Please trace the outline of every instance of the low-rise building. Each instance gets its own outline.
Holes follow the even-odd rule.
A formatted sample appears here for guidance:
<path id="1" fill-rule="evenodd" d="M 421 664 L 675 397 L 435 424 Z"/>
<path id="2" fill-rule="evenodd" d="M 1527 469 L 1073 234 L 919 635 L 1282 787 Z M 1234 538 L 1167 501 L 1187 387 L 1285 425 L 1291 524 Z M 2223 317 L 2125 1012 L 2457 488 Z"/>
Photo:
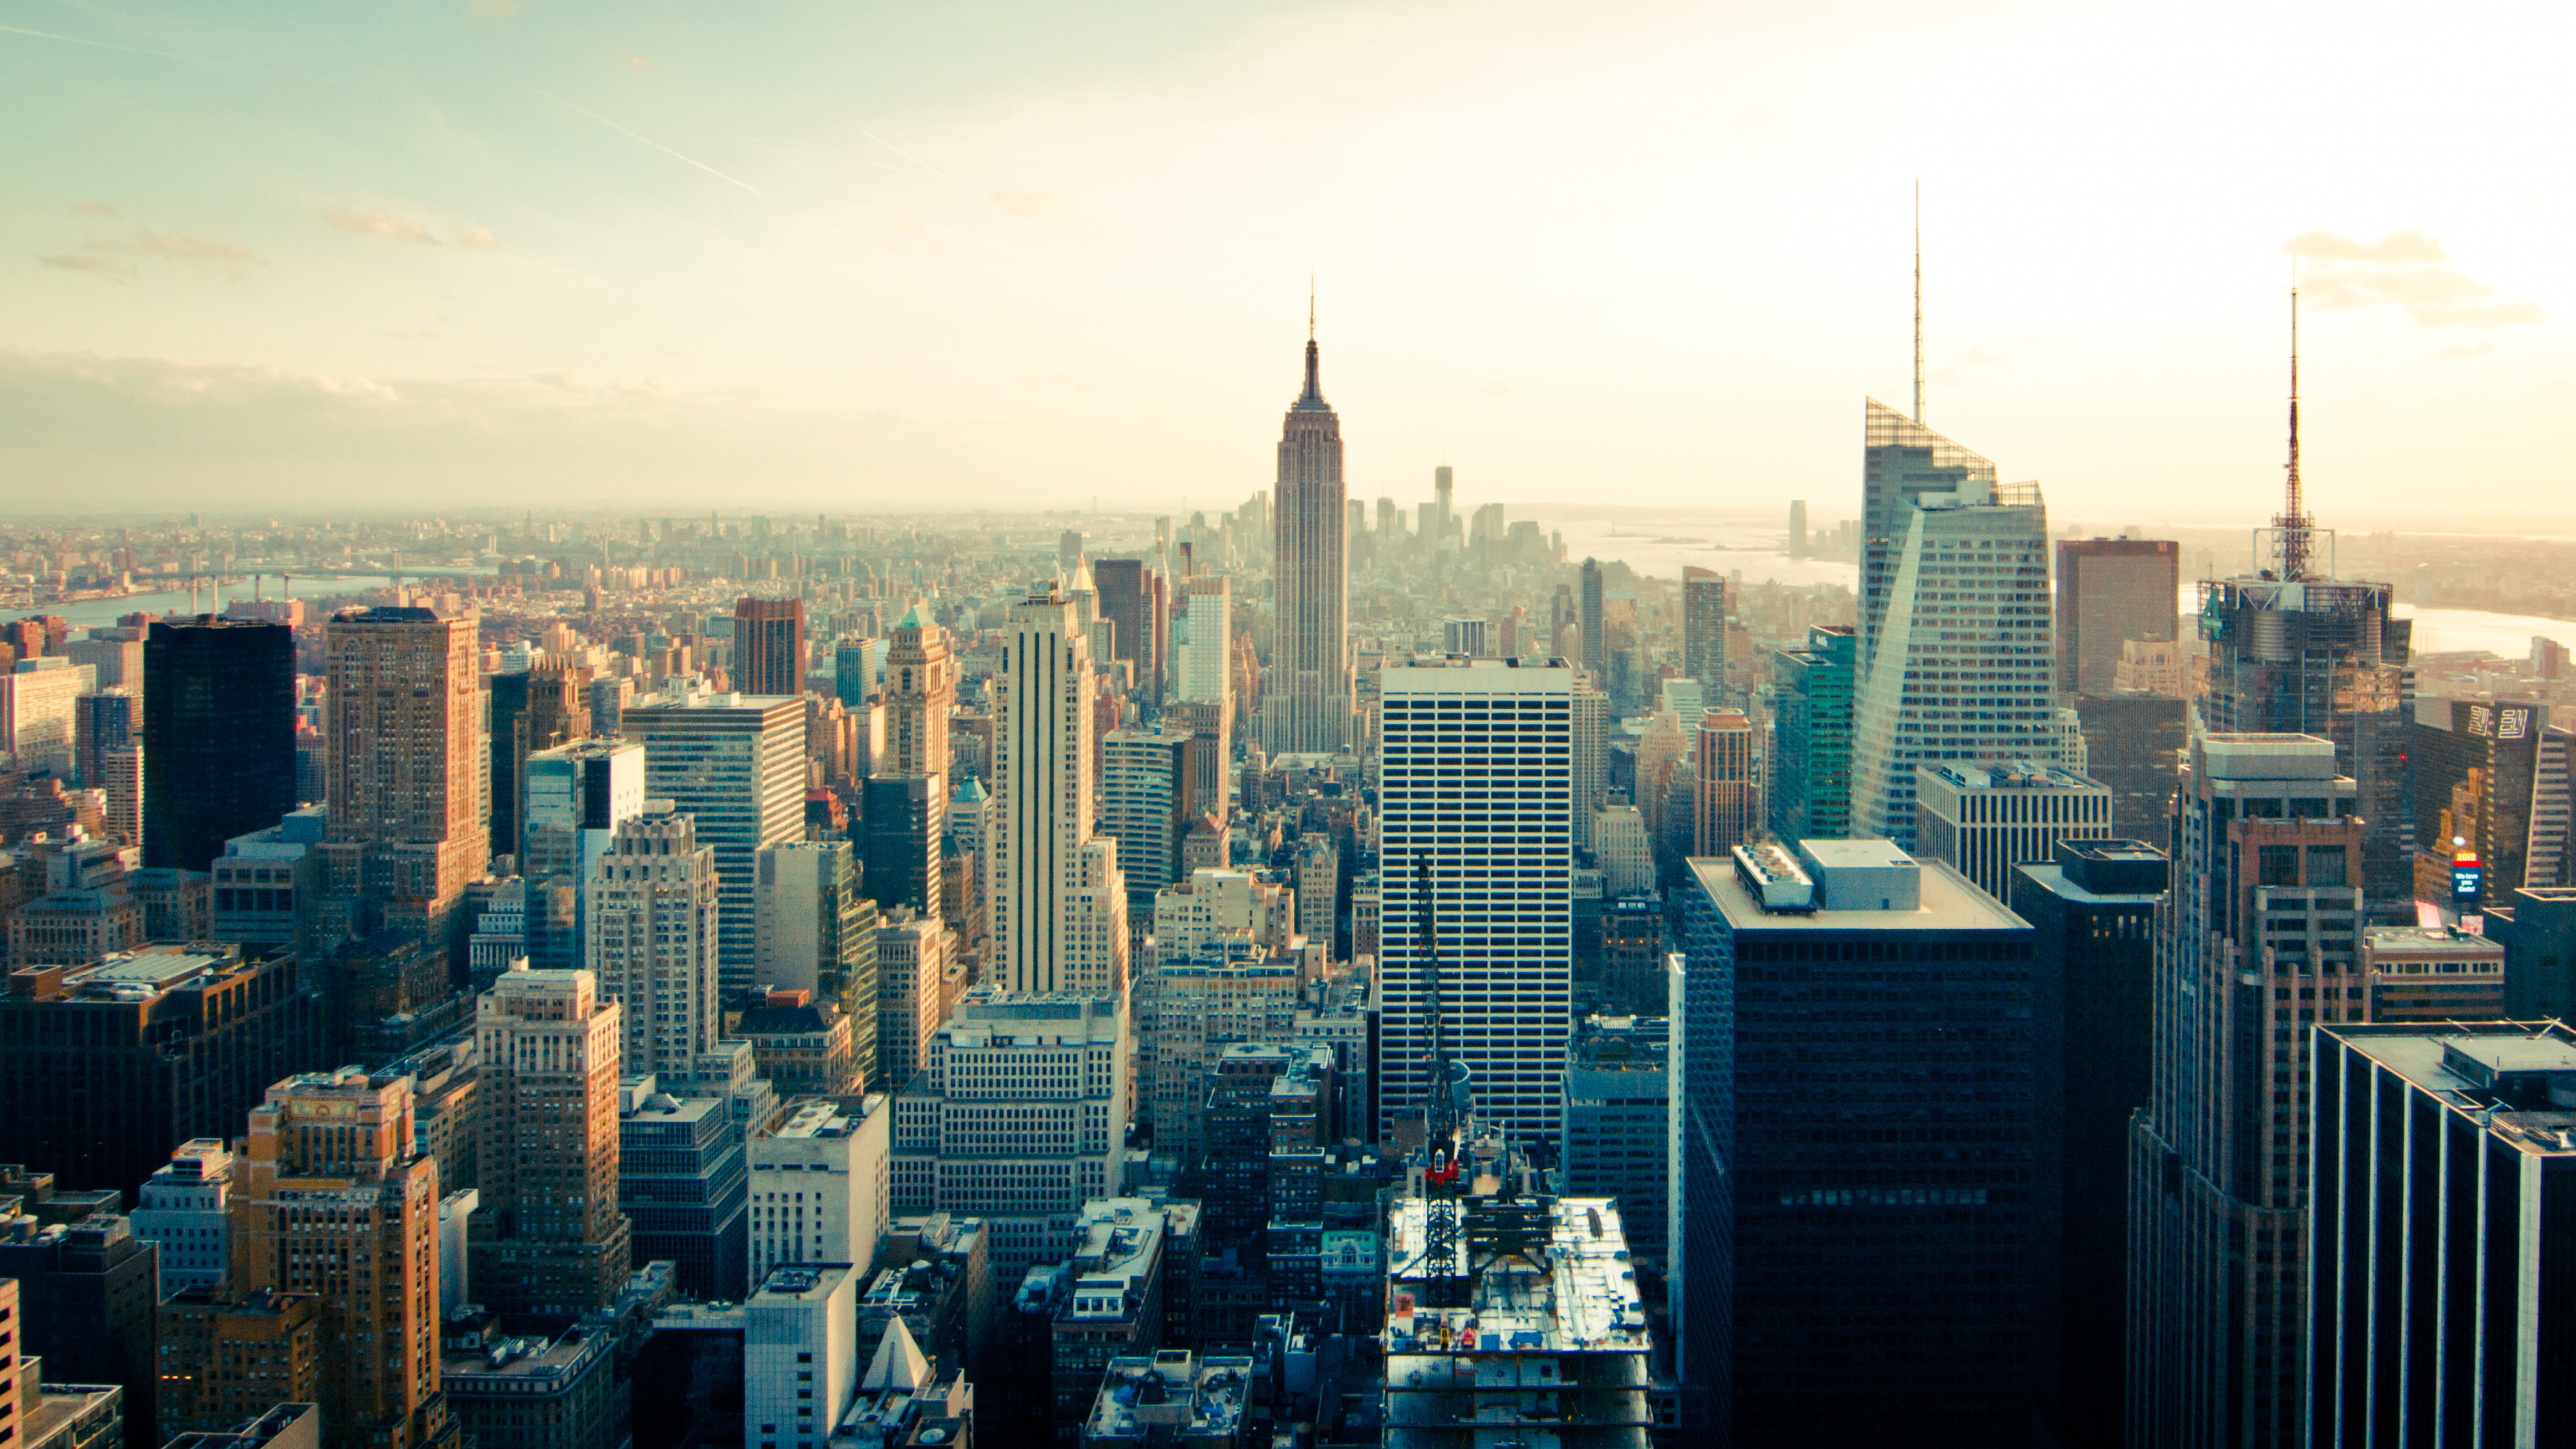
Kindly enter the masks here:
<path id="1" fill-rule="evenodd" d="M 1254 1363 L 1249 1357 L 1199 1357 L 1185 1348 L 1113 1360 L 1080 1428 L 1081 1449 L 1241 1449 L 1247 1442 L 1247 1395 Z"/>
<path id="2" fill-rule="evenodd" d="M 2508 1015 L 2507 954 L 2503 944 L 2449 925 L 2366 928 L 2363 933 L 2362 968 L 2369 994 L 2370 1022 L 2438 1022 L 2494 1020 Z"/>
<path id="3" fill-rule="evenodd" d="M 752 1281 L 764 1281 L 772 1268 L 784 1264 L 869 1263 L 888 1218 L 889 1106 L 885 1095 L 863 1097 L 804 1097 L 785 1103 L 752 1129 L 746 1143 L 749 1178 L 749 1271 Z"/>
<path id="4" fill-rule="evenodd" d="M 506 1336 L 492 1314 L 476 1312 L 449 1319 L 442 1330 L 441 1380 L 451 1415 L 479 1449 L 621 1449 L 613 1436 L 620 1419 L 615 1406 L 612 1343 L 599 1324 L 586 1320 L 554 1336 Z"/>
<path id="5" fill-rule="evenodd" d="M 130 1216 L 136 1236 L 159 1246 L 160 1297 L 165 1298 L 189 1286 L 222 1286 L 229 1277 L 228 1232 L 232 1155 L 221 1138 L 195 1138 L 181 1145 L 141 1188 L 141 1206 Z"/>

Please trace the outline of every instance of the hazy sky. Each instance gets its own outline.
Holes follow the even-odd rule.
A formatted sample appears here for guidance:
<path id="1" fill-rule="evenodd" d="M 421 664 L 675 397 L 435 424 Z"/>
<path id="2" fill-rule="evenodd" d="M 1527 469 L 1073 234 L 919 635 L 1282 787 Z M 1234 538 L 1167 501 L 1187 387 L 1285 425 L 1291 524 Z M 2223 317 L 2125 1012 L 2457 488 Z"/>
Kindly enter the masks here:
<path id="1" fill-rule="evenodd" d="M 2564 6 L 1929 3 L 977 3 L 549 4 L 549 0 L 164 6 L 0 1 L 0 512 L 114 506 L 771 503 L 833 510 L 1106 503 L 1227 507 L 1270 480 L 1281 411 L 1295 394 L 1310 272 L 1318 282 L 1326 393 L 1342 413 L 1353 495 L 1419 498 L 1445 456 L 1465 502 L 1575 499 L 1735 509 L 1806 496 L 1820 521 L 1856 508 L 1863 396 L 1910 401 L 1910 187 L 1924 181 L 1931 424 L 2045 486 L 2059 520 L 2253 522 L 2278 496 L 2291 253 L 2304 253 L 2307 479 L 2326 524 L 2576 530 L 2576 373 Z"/>

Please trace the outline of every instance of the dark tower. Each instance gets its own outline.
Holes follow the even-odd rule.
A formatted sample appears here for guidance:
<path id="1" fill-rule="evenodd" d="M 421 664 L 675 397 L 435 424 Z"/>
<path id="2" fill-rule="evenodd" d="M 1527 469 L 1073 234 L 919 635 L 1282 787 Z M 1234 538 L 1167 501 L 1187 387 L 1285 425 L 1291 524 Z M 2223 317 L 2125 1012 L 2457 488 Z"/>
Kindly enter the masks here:
<path id="1" fill-rule="evenodd" d="M 808 648 L 803 600 L 742 598 L 736 604 L 731 680 L 738 693 L 759 696 L 794 696 L 803 693 Z"/>
<path id="2" fill-rule="evenodd" d="M 296 807 L 295 672 L 292 630 L 282 625 L 200 615 L 192 619 L 154 621 L 145 642 L 145 858 L 148 866 L 204 871 L 232 837 L 272 826 Z"/>

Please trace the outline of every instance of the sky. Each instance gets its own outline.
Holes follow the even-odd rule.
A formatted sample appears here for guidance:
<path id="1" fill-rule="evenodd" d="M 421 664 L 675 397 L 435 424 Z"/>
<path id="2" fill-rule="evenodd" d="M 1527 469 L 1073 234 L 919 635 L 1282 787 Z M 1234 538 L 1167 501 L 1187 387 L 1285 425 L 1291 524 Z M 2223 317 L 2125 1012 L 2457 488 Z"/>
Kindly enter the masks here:
<path id="1" fill-rule="evenodd" d="M 2277 506 L 2284 446 L 2289 286 L 2302 287 L 2303 471 L 2327 526 L 2576 532 L 2576 304 L 2563 258 L 2575 211 L 2561 94 L 2576 17 L 2553 5 L 1819 3 L 1004 3 L 1000 0 L 175 5 L 0 0 L 0 514 L 127 509 L 817 508 L 1228 508 L 1270 482 L 1312 302 L 1353 497 L 1425 498 L 1435 464 L 1455 464 L 1461 504 L 1577 502 L 1760 513 L 1804 497 L 1818 523 L 1856 512 L 1864 397 L 1912 407 L 1913 207 L 1921 184 L 1928 423 L 2044 489 L 2057 519 L 2248 525 Z"/>

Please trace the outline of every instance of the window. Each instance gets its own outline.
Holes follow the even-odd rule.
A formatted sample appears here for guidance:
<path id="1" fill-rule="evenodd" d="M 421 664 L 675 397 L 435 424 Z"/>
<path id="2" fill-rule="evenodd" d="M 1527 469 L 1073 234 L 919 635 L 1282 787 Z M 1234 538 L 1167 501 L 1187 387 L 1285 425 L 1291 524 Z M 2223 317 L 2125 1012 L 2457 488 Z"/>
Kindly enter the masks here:
<path id="1" fill-rule="evenodd" d="M 2257 884 L 2263 886 L 2298 886 L 2298 847 L 2265 845 L 2259 847 Z"/>
<path id="2" fill-rule="evenodd" d="M 2311 845 L 2306 848 L 2307 884 L 2313 886 L 2343 886 L 2347 884 L 2346 846 L 2340 845 Z"/>

